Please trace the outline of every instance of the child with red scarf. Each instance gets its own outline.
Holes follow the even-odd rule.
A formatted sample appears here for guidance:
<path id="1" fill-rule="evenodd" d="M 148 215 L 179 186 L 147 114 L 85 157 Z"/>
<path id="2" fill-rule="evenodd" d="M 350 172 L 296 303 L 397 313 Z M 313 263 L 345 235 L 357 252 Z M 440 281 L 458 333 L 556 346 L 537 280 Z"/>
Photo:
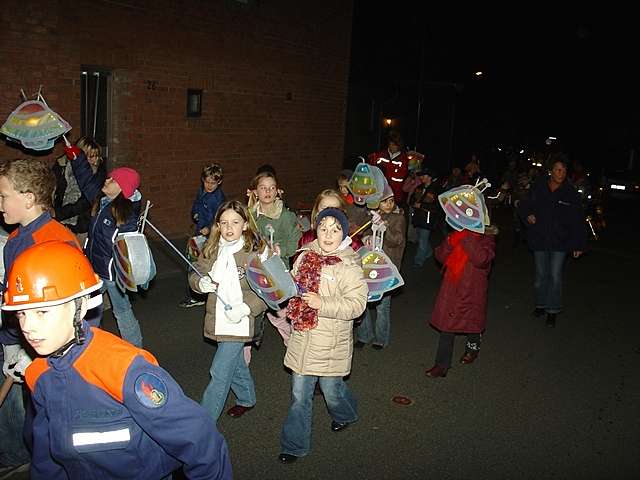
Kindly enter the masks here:
<path id="1" fill-rule="evenodd" d="M 465 352 L 460 360 L 460 364 L 471 364 L 478 358 L 482 334 L 485 329 L 488 279 L 495 252 L 495 237 L 498 228 L 489 225 L 489 219 L 481 191 L 476 187 L 465 185 L 444 193 L 438 197 L 447 217 L 447 222 L 455 229 L 435 250 L 436 259 L 443 264 L 443 280 L 437 297 L 430 324 L 440 332 L 438 347 L 434 366 L 425 373 L 432 378 L 445 377 L 451 365 L 455 334 L 466 334 L 467 338 Z M 461 193 L 447 206 L 446 204 L 456 190 Z M 468 204 L 469 199 L 474 199 L 476 203 Z"/>
<path id="2" fill-rule="evenodd" d="M 308 244 L 294 264 L 293 275 L 303 294 L 290 300 L 287 309 L 292 328 L 284 361 L 285 366 L 292 371 L 292 389 L 291 402 L 286 420 L 282 428 L 280 462 L 293 463 L 300 457 L 306 456 L 311 450 L 312 411 L 315 385 L 319 382 L 331 419 L 331 431 L 340 432 L 358 419 L 356 399 L 342 378 L 350 374 L 353 349 L 353 320 L 362 314 L 366 306 L 368 290 L 363 274 L 360 259 L 350 246 L 349 223 L 342 209 L 328 207 L 319 212 L 316 219 L 317 239 Z"/>

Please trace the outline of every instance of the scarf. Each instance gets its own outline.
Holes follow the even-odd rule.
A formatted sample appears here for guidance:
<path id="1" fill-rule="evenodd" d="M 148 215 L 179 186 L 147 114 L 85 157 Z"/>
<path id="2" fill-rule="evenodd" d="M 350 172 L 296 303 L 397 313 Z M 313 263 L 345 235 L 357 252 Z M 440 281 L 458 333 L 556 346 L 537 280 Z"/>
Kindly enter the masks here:
<path id="1" fill-rule="evenodd" d="M 453 251 L 448 257 L 444 265 L 446 269 L 445 274 L 445 278 L 456 284 L 460 279 L 468 260 L 468 255 L 465 251 L 462 245 L 462 240 L 473 233 L 465 229 L 461 231 L 456 231 L 449 235 L 447 242 L 453 247 Z"/>
<path id="2" fill-rule="evenodd" d="M 267 206 L 267 208 L 263 211 L 260 209 L 261 205 L 258 201 L 255 206 L 256 218 L 262 215 L 275 220 L 279 219 L 281 215 L 283 210 L 284 204 L 282 200 L 278 198 L 276 198 L 273 203 Z"/>
<path id="3" fill-rule="evenodd" d="M 324 256 L 312 251 L 308 251 L 304 255 L 299 268 L 294 278 L 300 290 L 315 293 L 319 293 L 320 284 L 322 269 L 325 265 L 334 265 L 342 261 L 338 256 Z M 287 308 L 287 314 L 291 321 L 292 326 L 294 330 L 301 331 L 311 330 L 318 325 L 318 310 L 311 308 L 305 303 L 301 297 L 296 296 L 289 301 Z"/>
<path id="4" fill-rule="evenodd" d="M 218 284 L 216 293 L 218 297 L 216 303 L 216 323 L 226 319 L 224 306 L 220 299 L 231 305 L 237 305 L 244 302 L 234 254 L 240 251 L 244 245 L 244 238 L 242 235 L 238 240 L 230 242 L 220 238 L 218 246 L 218 252 L 216 261 L 215 261 L 209 274 L 214 282 Z"/>

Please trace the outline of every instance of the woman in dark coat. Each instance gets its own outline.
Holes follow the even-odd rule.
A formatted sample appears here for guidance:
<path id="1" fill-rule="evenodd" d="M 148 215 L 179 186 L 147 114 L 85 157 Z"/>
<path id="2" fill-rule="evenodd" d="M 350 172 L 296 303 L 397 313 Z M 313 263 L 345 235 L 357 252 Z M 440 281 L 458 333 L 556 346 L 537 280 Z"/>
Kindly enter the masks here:
<path id="1" fill-rule="evenodd" d="M 532 187 L 527 198 L 519 204 L 519 213 L 527 229 L 527 239 L 529 247 L 533 252 L 535 263 L 535 278 L 534 285 L 536 306 L 533 314 L 537 317 L 546 314 L 546 323 L 550 328 L 555 326 L 556 316 L 562 309 L 562 275 L 567 253 L 571 253 L 574 258 L 578 258 L 586 247 L 587 239 L 584 214 L 579 196 L 573 185 L 566 178 L 567 170 L 565 161 L 557 157 L 552 165 L 549 176 L 541 179 Z"/>

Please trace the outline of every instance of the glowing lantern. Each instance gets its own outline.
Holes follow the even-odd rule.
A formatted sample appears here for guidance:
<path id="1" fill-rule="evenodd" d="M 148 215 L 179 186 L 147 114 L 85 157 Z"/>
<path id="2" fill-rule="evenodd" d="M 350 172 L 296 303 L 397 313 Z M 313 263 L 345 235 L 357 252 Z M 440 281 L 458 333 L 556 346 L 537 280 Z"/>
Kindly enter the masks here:
<path id="1" fill-rule="evenodd" d="M 30 100 L 22 103 L 11 113 L 0 129 L 0 133 L 6 135 L 9 140 L 20 143 L 26 148 L 39 151 L 53 148 L 55 140 L 60 136 L 71 130 L 71 126 L 55 112 L 49 108 L 40 95 L 38 100 Z"/>

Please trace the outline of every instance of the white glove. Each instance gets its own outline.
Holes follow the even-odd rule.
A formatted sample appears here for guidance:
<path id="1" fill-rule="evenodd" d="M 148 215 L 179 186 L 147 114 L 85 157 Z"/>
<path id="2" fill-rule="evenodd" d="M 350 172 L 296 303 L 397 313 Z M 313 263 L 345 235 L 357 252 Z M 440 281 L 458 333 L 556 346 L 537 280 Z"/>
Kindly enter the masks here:
<path id="1" fill-rule="evenodd" d="M 239 323 L 243 318 L 251 313 L 250 308 L 246 303 L 239 304 L 233 305 L 231 309 L 227 310 L 225 308 L 225 315 L 230 323 L 235 324 Z"/>
<path id="2" fill-rule="evenodd" d="M 382 222 L 382 219 L 380 214 L 376 211 L 371 211 L 372 220 L 371 218 L 372 225 L 373 224 L 378 224 Z"/>
<path id="3" fill-rule="evenodd" d="M 211 293 L 216 291 L 217 289 L 217 283 L 213 282 L 213 281 L 208 275 L 204 275 L 206 276 L 201 277 L 198 283 L 198 287 L 201 292 L 204 293 Z"/>
<path id="4" fill-rule="evenodd" d="M 30 364 L 32 360 L 22 347 L 18 344 L 13 345 L 3 345 L 4 357 L 3 372 L 6 377 L 12 377 L 15 382 L 22 383 L 24 379 L 24 372 Z"/>

